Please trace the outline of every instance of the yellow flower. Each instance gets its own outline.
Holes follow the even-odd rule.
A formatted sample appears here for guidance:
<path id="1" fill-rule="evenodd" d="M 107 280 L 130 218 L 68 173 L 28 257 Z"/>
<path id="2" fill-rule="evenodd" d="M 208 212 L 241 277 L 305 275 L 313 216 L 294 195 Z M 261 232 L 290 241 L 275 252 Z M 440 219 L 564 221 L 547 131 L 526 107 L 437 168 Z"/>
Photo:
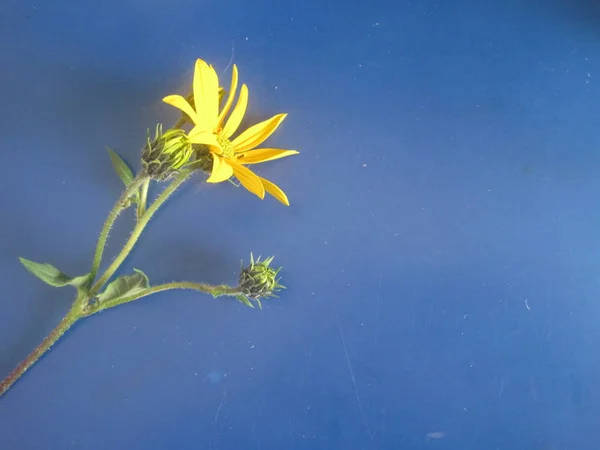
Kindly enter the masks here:
<path id="1" fill-rule="evenodd" d="M 208 145 L 213 157 L 212 173 L 206 182 L 218 183 L 235 176 L 246 189 L 263 199 L 266 191 L 284 204 L 289 206 L 288 198 L 280 188 L 271 182 L 256 175 L 245 166 L 277 159 L 299 153 L 294 150 L 285 150 L 270 148 L 254 149 L 274 132 L 288 114 L 279 114 L 249 128 L 231 141 L 231 136 L 236 132 L 244 116 L 248 102 L 248 88 L 244 83 L 241 87 L 239 97 L 235 106 L 229 115 L 236 93 L 238 81 L 238 70 L 236 65 L 233 66 L 231 85 L 228 98 L 219 113 L 219 85 L 218 76 L 214 68 L 199 58 L 196 62 L 193 83 L 193 107 L 183 96 L 173 95 L 165 97 L 163 101 L 179 109 L 189 116 L 195 125 L 188 135 L 191 143 Z"/>

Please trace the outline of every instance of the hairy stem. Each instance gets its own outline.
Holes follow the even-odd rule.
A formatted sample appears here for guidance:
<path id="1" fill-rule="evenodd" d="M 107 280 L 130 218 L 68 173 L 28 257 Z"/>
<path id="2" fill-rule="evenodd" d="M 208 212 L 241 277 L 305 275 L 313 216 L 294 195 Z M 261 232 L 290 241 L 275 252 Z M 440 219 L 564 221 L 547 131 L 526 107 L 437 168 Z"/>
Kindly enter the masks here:
<path id="1" fill-rule="evenodd" d="M 241 294 L 239 287 L 233 287 L 226 285 L 213 285 L 202 283 L 183 281 L 178 282 L 173 282 L 156 285 L 134 295 L 119 298 L 101 303 L 96 308 L 85 313 L 86 316 L 136 300 L 160 292 L 179 289 L 188 290 L 192 290 L 212 295 L 213 297 L 226 296 L 236 296 Z"/>
<path id="2" fill-rule="evenodd" d="M 123 262 L 127 257 L 137 242 L 145 227 L 156 212 L 162 205 L 187 179 L 190 175 L 189 171 L 180 175 L 167 187 L 147 210 L 142 217 L 140 217 L 133 230 L 128 240 L 116 258 L 90 289 L 90 295 L 97 293 L 100 289 L 112 276 L 118 269 Z"/>
<path id="3" fill-rule="evenodd" d="M 82 317 L 80 304 L 77 300 L 72 308 L 51 333 L 4 379 L 0 383 L 0 395 L 1 397 L 23 374 L 47 352 L 65 332 L 69 330 L 74 323 Z"/>
<path id="4" fill-rule="evenodd" d="M 99 269 L 106 244 L 110 231 L 120 213 L 125 209 L 126 203 L 131 196 L 139 187 L 143 183 L 147 180 L 149 180 L 148 176 L 140 173 L 125 189 L 113 207 L 105 221 L 98 240 L 95 251 L 91 271 L 91 279 L 94 280 Z"/>

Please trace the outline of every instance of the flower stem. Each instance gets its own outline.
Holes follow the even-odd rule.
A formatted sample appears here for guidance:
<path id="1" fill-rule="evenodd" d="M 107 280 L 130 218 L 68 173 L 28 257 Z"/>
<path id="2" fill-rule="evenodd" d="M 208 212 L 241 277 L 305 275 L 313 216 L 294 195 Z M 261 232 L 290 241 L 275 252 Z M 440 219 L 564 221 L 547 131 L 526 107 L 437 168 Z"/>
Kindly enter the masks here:
<path id="1" fill-rule="evenodd" d="M 147 175 L 140 173 L 125 189 L 113 207 L 103 225 L 96 247 L 91 270 L 91 279 L 94 280 L 96 276 L 100 266 L 104 250 L 108 237 L 110 231 L 120 213 L 126 208 L 126 202 L 130 197 L 139 187 L 141 185 L 149 179 Z"/>
<path id="2" fill-rule="evenodd" d="M 156 285 L 134 295 L 119 298 L 100 303 L 97 308 L 85 313 L 86 316 L 136 300 L 153 294 L 166 291 L 179 289 L 196 291 L 209 294 L 216 298 L 220 296 L 236 296 L 241 294 L 239 287 L 233 287 L 226 285 L 213 285 L 202 283 L 183 281 L 173 282 Z"/>
<path id="3" fill-rule="evenodd" d="M 142 217 L 140 217 L 133 230 L 128 240 L 118 255 L 99 279 L 95 283 L 91 288 L 89 294 L 92 295 L 98 292 L 101 287 L 107 282 L 118 269 L 123 262 L 127 257 L 137 242 L 145 227 L 149 222 L 152 217 L 160 207 L 177 189 L 183 182 L 187 180 L 191 173 L 189 172 L 184 172 L 175 179 L 161 194 L 147 210 Z"/>
<path id="4" fill-rule="evenodd" d="M 2 396 L 22 375 L 50 349 L 65 332 L 69 330 L 74 323 L 82 316 L 80 312 L 80 305 L 77 300 L 72 308 L 51 333 L 4 379 L 0 383 L 0 396 Z"/>

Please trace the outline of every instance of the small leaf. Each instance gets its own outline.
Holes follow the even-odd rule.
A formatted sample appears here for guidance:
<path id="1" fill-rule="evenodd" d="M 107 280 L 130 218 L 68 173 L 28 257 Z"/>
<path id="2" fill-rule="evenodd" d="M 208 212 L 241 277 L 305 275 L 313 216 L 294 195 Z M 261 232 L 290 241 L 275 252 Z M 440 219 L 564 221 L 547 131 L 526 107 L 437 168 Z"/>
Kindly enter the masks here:
<path id="1" fill-rule="evenodd" d="M 110 301 L 118 300 L 125 297 L 129 297 L 135 295 L 144 291 L 150 287 L 148 277 L 141 270 L 135 269 L 136 274 L 119 277 L 109 284 L 103 292 L 97 295 L 97 299 L 100 303 Z"/>
<path id="2" fill-rule="evenodd" d="M 235 297 L 238 301 L 242 303 L 251 308 L 254 308 L 254 306 L 246 296 L 242 294 L 240 294 Z"/>
<path id="3" fill-rule="evenodd" d="M 121 157 L 115 152 L 111 149 L 107 147 L 112 164 L 115 171 L 122 181 L 127 187 L 133 181 L 134 177 L 133 173 L 129 167 Z"/>
<path id="4" fill-rule="evenodd" d="M 73 286 L 79 289 L 87 290 L 91 281 L 91 273 L 88 273 L 88 274 L 72 278 L 70 282 L 68 284 Z"/>
<path id="5" fill-rule="evenodd" d="M 85 289 L 90 281 L 90 275 L 89 273 L 85 275 L 72 278 L 51 265 L 46 263 L 37 263 L 23 258 L 19 258 L 21 263 L 25 266 L 28 271 L 46 283 L 54 287 L 63 287 L 68 285 L 72 285 L 78 289 L 82 288 Z"/>

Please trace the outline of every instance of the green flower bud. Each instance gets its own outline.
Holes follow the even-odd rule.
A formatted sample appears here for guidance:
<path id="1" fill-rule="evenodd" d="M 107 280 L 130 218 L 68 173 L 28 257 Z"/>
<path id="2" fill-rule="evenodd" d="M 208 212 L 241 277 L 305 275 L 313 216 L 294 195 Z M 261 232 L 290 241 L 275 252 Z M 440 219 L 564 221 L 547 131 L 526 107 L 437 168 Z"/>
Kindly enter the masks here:
<path id="1" fill-rule="evenodd" d="M 153 179 L 157 181 L 165 181 L 185 167 L 194 162 L 193 156 L 194 151 L 185 131 L 180 129 L 171 129 L 163 133 L 161 124 L 157 124 L 154 141 L 152 141 L 148 130 L 147 144 L 142 151 L 142 166 L 144 171 Z"/>
<path id="2" fill-rule="evenodd" d="M 239 288 L 241 293 L 248 299 L 255 300 L 261 307 L 260 298 L 276 297 L 275 292 L 285 288 L 284 286 L 279 284 L 280 279 L 276 278 L 282 267 L 276 269 L 269 267 L 274 258 L 272 256 L 260 262 L 260 257 L 255 261 L 251 253 L 251 259 L 250 266 L 242 268 L 239 279 Z"/>

